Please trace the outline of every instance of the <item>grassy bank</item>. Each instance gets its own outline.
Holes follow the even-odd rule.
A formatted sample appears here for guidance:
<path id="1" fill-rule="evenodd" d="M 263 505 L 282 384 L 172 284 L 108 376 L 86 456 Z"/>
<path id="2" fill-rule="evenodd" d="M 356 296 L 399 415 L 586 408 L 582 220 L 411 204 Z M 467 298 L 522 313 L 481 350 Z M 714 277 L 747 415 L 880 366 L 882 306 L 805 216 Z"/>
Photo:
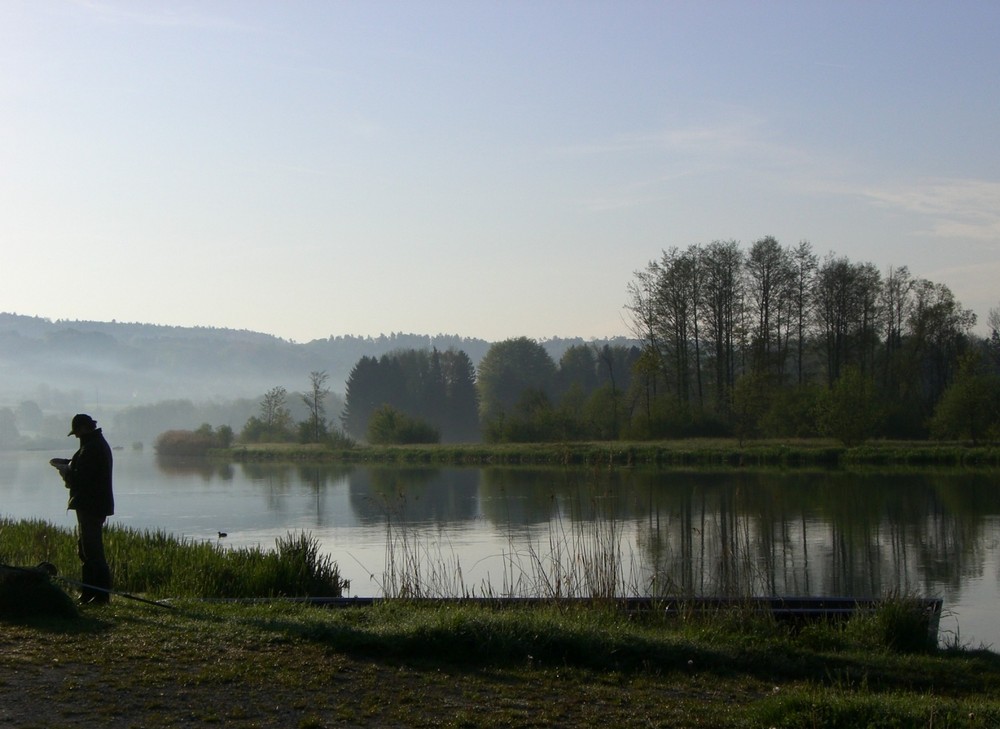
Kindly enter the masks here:
<path id="1" fill-rule="evenodd" d="M 361 446 L 335 449 L 317 445 L 271 444 L 240 445 L 213 454 L 219 457 L 237 461 L 282 460 L 360 463 L 457 465 L 581 465 L 619 467 L 642 466 L 670 467 L 685 466 L 733 467 L 752 466 L 807 467 L 880 466 L 1000 467 L 1000 448 L 989 446 L 972 447 L 963 445 L 922 442 L 878 442 L 849 448 L 827 440 L 761 441 L 740 443 L 729 439 L 688 439 L 672 441 L 642 442 L 593 442 L 550 444 L 470 444 L 391 446 Z"/>
<path id="2" fill-rule="evenodd" d="M 184 540 L 162 532 L 139 531 L 114 525 L 106 529 L 105 546 L 116 590 L 158 597 L 221 597 L 302 596 L 310 595 L 339 596 L 344 588 L 336 563 L 319 552 L 318 544 L 306 534 L 290 535 L 277 540 L 273 550 L 257 548 L 223 549 L 219 544 Z M 39 520 L 13 520 L 0 518 L 0 563 L 21 566 L 48 562 L 69 579 L 80 572 L 74 533 Z"/>
<path id="3" fill-rule="evenodd" d="M 894 651 L 876 617 L 794 632 L 765 618 L 746 615 L 684 620 L 652 616 L 637 621 L 612 610 L 546 607 L 498 610 L 475 606 L 425 606 L 403 602 L 334 610 L 281 603 L 249 606 L 177 602 L 172 611 L 118 599 L 110 608 L 89 608 L 79 620 L 33 620 L 2 624 L 0 659 L 0 723 L 24 727 L 92 725 L 115 727 L 154 726 L 300 727 L 369 726 L 458 727 L 646 726 L 693 727 L 988 727 L 1000 724 L 1000 656 L 958 649 L 912 653 Z"/>

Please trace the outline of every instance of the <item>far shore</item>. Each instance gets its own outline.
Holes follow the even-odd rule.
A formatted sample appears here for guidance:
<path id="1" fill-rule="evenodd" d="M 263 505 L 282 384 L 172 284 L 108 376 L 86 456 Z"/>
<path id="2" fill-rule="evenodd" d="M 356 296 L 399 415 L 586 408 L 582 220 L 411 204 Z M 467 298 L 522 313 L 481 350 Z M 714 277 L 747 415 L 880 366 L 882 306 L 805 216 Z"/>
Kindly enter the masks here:
<path id="1" fill-rule="evenodd" d="M 475 466 L 591 466 L 614 467 L 710 467 L 729 468 L 752 467 L 931 467 L 1000 468 L 1000 447 L 921 441 L 880 441 L 847 447 L 832 440 L 767 440 L 739 442 L 734 439 L 683 439 L 669 441 L 470 444 L 435 444 L 380 446 L 361 445 L 349 448 L 333 448 L 320 444 L 269 443 L 265 444 L 237 444 L 230 448 L 211 451 L 209 455 L 234 461 L 270 461 Z"/>

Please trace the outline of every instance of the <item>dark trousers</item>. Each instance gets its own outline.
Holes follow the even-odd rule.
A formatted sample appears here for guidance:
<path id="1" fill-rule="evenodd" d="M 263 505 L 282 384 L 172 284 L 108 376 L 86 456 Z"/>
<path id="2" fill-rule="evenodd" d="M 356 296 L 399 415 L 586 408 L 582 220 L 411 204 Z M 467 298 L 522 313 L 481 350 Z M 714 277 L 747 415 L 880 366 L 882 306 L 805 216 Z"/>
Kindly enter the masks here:
<path id="1" fill-rule="evenodd" d="M 78 534 L 78 554 L 82 563 L 82 582 L 86 585 L 82 589 L 81 599 L 85 600 L 108 601 L 109 593 L 104 591 L 112 588 L 111 571 L 106 559 L 103 542 L 103 528 L 106 517 L 100 514 L 77 510 Z M 104 588 L 100 590 L 90 589 L 93 587 Z"/>

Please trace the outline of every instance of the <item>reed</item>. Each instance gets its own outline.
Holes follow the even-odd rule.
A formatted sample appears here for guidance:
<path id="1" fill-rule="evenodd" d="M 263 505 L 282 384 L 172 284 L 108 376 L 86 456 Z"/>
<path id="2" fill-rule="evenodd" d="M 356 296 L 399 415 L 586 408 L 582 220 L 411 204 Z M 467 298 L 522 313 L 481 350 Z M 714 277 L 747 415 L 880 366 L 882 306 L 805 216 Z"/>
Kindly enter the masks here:
<path id="1" fill-rule="evenodd" d="M 308 534 L 290 534 L 277 540 L 274 549 L 250 548 L 227 549 L 217 544 L 177 538 L 162 531 L 140 531 L 118 526 L 107 528 L 105 545 L 116 591 L 160 597 L 209 597 L 340 596 L 348 584 L 340 577 L 337 563 L 320 552 L 318 542 Z M 78 575 L 79 567 L 74 533 L 41 521 L 0 519 L 0 562 L 13 565 L 34 565 L 44 561 L 53 564 L 61 576 Z"/>
<path id="2" fill-rule="evenodd" d="M 461 558 L 450 544 L 443 542 L 439 532 L 415 527 L 406 519 L 407 499 L 402 493 L 381 502 L 386 526 L 385 561 L 380 588 L 383 596 L 390 598 L 457 598 L 466 597 L 515 598 L 610 598 L 635 597 L 647 594 L 641 584 L 642 558 L 634 553 L 613 508 L 613 494 L 593 493 L 589 500 L 590 519 L 569 519 L 552 496 L 552 515 L 536 540 L 523 547 L 513 533 L 509 534 L 507 549 L 495 556 L 501 561 L 500 585 L 487 578 L 479 584 L 465 584 Z"/>

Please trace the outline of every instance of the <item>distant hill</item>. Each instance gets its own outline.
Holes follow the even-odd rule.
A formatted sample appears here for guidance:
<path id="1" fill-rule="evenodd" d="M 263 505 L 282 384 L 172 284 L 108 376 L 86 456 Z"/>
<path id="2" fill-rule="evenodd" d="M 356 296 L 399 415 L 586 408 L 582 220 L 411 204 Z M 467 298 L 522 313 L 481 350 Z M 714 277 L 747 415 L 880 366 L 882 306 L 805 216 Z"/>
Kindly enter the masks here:
<path id="1" fill-rule="evenodd" d="M 463 349 L 477 365 L 492 342 L 452 335 L 426 335 L 395 333 L 376 337 L 336 336 L 301 344 L 258 332 L 207 327 L 179 327 L 134 323 L 55 320 L 0 312 L 0 406 L 13 406 L 24 400 L 34 400 L 46 407 L 93 407 L 116 408 L 182 398 L 196 402 L 258 397 L 270 388 L 281 385 L 291 392 L 307 389 L 310 371 L 327 371 L 331 390 L 342 393 L 352 367 L 362 356 L 377 356 L 400 349 Z M 582 338 L 553 339 L 540 342 L 557 361 L 571 345 L 586 343 Z M 609 343 L 627 343 L 624 338 Z"/>

